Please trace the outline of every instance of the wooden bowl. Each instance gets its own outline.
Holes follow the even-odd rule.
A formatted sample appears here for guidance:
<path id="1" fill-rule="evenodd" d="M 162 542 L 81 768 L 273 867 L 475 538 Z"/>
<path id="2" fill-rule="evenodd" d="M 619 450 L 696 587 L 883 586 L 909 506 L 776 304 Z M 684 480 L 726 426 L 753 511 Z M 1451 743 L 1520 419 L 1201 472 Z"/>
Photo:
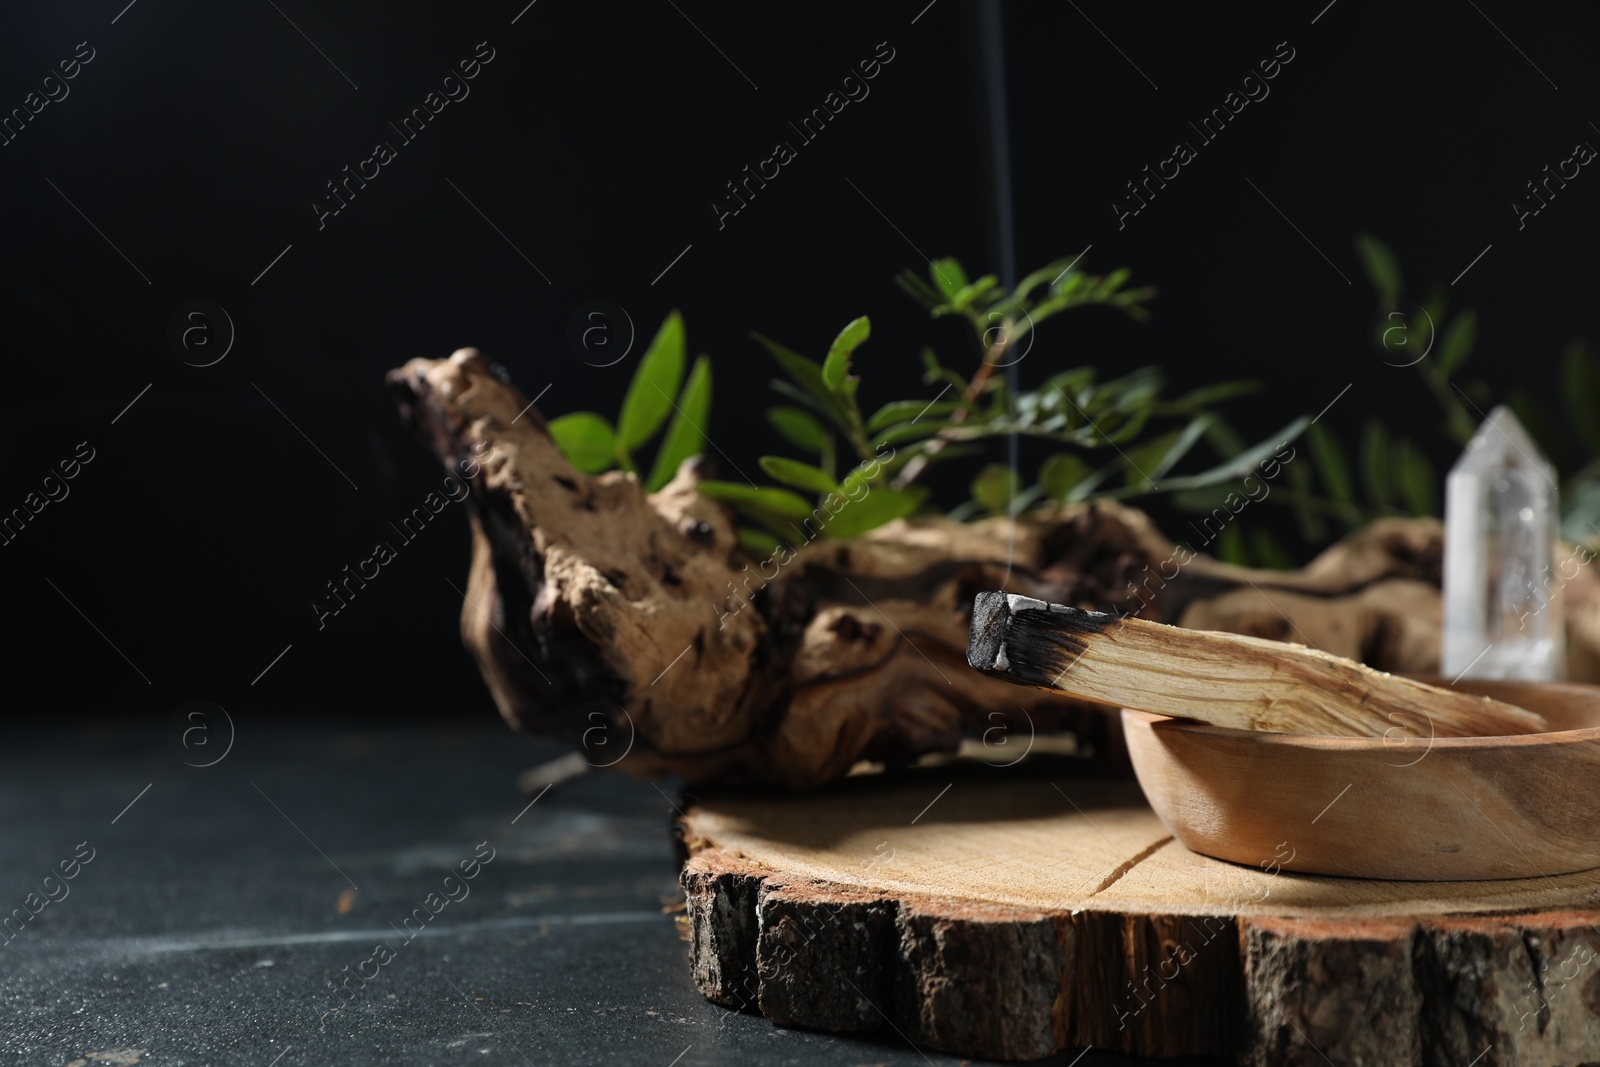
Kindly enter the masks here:
<path id="1" fill-rule="evenodd" d="M 1251 866 L 1366 878 L 1409 880 L 1481 880 L 1563 874 L 1600 867 L 1600 686 L 1463 679 L 1452 688 L 1493 697 L 1544 714 L 1554 731 L 1518 736 L 1425 738 L 1398 729 L 1386 738 L 1366 738 L 1264 733 L 1211 726 L 1129 709 L 1121 711 L 1128 748 L 1140 784 L 1152 808 L 1178 841 L 1198 853 Z"/>

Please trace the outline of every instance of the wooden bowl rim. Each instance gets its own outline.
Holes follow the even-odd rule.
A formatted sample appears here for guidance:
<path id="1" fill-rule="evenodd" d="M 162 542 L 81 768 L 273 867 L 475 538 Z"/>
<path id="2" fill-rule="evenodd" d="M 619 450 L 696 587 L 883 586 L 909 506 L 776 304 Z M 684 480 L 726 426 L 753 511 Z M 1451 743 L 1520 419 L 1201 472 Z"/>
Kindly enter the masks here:
<path id="1" fill-rule="evenodd" d="M 1286 733 L 1246 730 L 1191 721 L 1131 708 L 1121 708 L 1123 719 L 1147 726 L 1160 722 L 1171 723 L 1166 729 L 1197 735 L 1306 749 L 1360 752 L 1393 751 L 1398 747 L 1379 737 Z M 1524 734 L 1457 737 L 1432 737 L 1429 749 L 1480 751 L 1496 749 L 1600 742 L 1600 725 L 1578 729 Z M 1562 689 L 1600 703 L 1600 685 L 1570 682 L 1524 682 L 1512 679 L 1483 679 L 1483 681 L 1506 682 Z"/>

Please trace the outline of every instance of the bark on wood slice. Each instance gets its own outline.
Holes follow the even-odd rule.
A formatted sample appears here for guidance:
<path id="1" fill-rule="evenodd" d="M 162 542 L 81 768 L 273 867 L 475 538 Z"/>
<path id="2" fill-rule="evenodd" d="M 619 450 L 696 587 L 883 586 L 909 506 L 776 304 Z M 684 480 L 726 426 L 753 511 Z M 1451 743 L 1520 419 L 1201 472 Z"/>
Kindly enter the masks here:
<path id="1" fill-rule="evenodd" d="M 464 349 L 443 360 L 414 359 L 388 377 L 403 417 L 469 491 L 473 551 L 460 629 L 504 718 L 521 730 L 568 738 L 595 765 L 612 765 L 642 776 L 677 773 L 692 781 L 741 780 L 805 789 L 839 777 L 861 759 L 905 765 L 995 727 L 1072 733 L 1104 753 L 1117 750 L 1120 731 L 1115 714 L 1057 693 L 1024 690 L 967 669 L 965 655 L 974 592 L 1001 587 L 1057 603 L 1137 614 L 1146 620 L 1302 642 L 1389 672 L 1424 673 L 1438 669 L 1441 530 L 1432 520 L 1375 522 L 1294 574 L 1224 566 L 1199 553 L 1232 518 L 1226 511 L 1179 533 L 1194 546 L 1174 545 L 1137 510 L 1113 505 L 1080 506 L 1009 522 L 898 521 L 853 541 L 811 540 L 778 567 L 740 549 L 731 513 L 695 490 L 707 466 L 691 459 L 661 492 L 645 495 L 634 476 L 616 471 L 593 477 L 574 469 L 555 446 L 536 407 L 476 350 Z M 1585 567 L 1566 589 L 1574 637 L 1600 650 L 1600 585 Z M 1580 661 L 1600 672 L 1600 655 Z"/>
<path id="2" fill-rule="evenodd" d="M 1024 1060 L 1084 1046 L 1155 1056 L 1234 1055 L 1249 1064 L 1576 1064 L 1596 1061 L 1600 1048 L 1600 872 L 1516 881 L 1407 883 L 1297 875 L 1278 868 L 1292 844 L 1249 867 L 1193 854 L 1170 838 L 1132 783 L 1081 777 L 1081 765 L 1029 761 L 1004 770 L 956 763 L 889 776 L 852 777 L 803 797 L 752 791 L 703 792 L 686 802 L 680 829 L 689 854 L 683 871 L 694 976 L 705 996 L 730 1008 L 758 1011 L 779 1024 L 831 1031 L 896 1030 L 920 1045 L 968 1056 Z"/>

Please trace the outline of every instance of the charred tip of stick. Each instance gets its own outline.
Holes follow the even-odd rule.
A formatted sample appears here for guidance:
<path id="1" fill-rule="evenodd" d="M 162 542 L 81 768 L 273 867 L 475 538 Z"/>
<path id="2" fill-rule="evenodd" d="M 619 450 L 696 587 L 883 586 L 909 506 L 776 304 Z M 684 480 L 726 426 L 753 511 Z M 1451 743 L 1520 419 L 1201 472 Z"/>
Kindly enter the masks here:
<path id="1" fill-rule="evenodd" d="M 1003 591 L 979 592 L 975 597 L 969 634 L 968 664 L 975 669 L 987 671 L 995 669 L 1005 661 L 1005 646 L 1012 615 L 1008 594 Z"/>
<path id="2" fill-rule="evenodd" d="M 1082 610 L 1004 591 L 979 592 L 974 601 L 968 651 L 968 665 L 985 673 L 1019 683 L 1046 688 L 1060 688 L 1059 679 L 1086 650 L 1091 637 L 1107 630 L 1120 620 L 1116 614 Z"/>

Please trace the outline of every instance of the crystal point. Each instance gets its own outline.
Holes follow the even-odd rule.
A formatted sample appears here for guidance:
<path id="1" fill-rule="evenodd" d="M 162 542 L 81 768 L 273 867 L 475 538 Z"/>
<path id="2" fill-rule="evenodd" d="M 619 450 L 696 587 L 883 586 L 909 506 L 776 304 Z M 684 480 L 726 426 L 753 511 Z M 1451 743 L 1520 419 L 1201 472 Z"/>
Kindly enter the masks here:
<path id="1" fill-rule="evenodd" d="M 1447 478 L 1441 673 L 1448 678 L 1465 677 L 1553 680 L 1564 677 L 1564 628 L 1560 580 L 1555 565 L 1559 511 L 1554 471 L 1510 409 L 1501 405 L 1490 412 Z"/>

